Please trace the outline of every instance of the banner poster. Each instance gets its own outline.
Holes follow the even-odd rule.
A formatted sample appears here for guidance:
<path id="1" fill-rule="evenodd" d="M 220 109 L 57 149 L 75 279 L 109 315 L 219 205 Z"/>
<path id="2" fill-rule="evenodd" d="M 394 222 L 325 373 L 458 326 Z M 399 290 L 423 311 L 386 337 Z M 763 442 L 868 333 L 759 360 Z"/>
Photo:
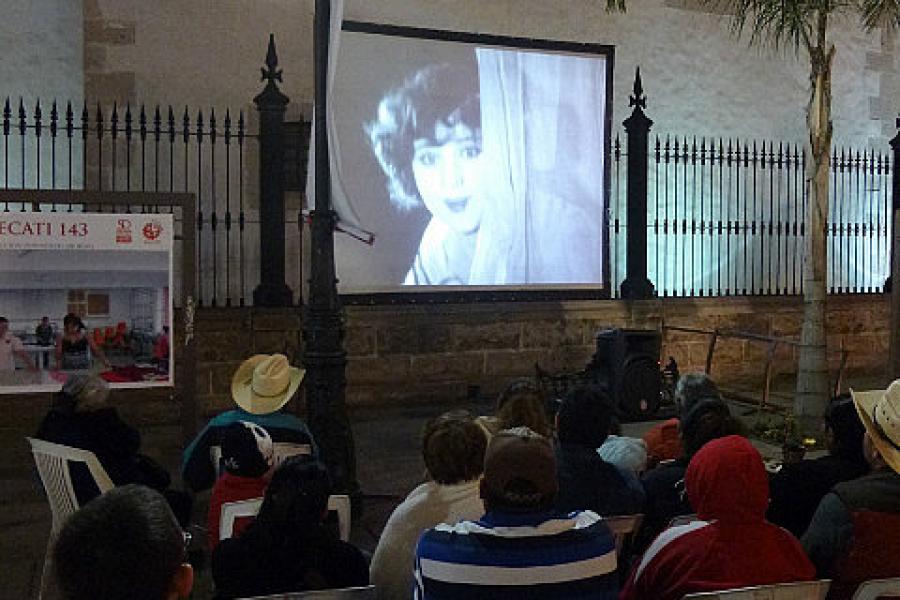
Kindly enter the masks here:
<path id="1" fill-rule="evenodd" d="M 172 214 L 92 214 L 73 212 L 4 212 L 0 214 L 0 393 L 57 392 L 73 373 L 90 372 L 101 376 L 113 389 L 173 386 L 172 300 L 174 223 Z"/>

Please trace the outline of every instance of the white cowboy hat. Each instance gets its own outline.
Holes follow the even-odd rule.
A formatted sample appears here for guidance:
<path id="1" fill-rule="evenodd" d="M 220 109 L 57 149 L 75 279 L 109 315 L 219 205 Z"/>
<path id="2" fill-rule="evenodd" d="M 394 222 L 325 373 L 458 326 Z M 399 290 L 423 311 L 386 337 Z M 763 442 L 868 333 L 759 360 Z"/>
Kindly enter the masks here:
<path id="1" fill-rule="evenodd" d="M 249 413 L 259 415 L 272 413 L 283 407 L 292 397 L 300 385 L 305 375 L 305 370 L 290 365 L 286 356 L 279 354 L 268 355 L 260 354 L 251 357 L 243 362 L 236 371 L 232 380 L 232 397 L 238 406 Z"/>
<path id="2" fill-rule="evenodd" d="M 855 406 L 866 429 L 874 445 L 884 459 L 895 472 L 900 473 L 900 380 L 896 380 L 890 384 L 887 390 L 878 390 L 863 392 L 857 392 L 851 391 Z"/>

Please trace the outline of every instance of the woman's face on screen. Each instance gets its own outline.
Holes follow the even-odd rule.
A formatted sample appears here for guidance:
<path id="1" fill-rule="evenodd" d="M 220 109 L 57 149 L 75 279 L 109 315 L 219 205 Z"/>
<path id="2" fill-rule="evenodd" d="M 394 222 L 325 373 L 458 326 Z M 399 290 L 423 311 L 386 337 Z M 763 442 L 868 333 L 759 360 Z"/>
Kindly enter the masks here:
<path id="1" fill-rule="evenodd" d="M 413 172 L 420 197 L 434 218 L 438 218 L 455 231 L 462 234 L 472 233 L 478 229 L 482 214 L 482 200 L 480 194 L 482 175 L 482 151 L 481 132 L 463 123 L 450 124 L 437 122 L 434 139 L 421 138 L 414 142 Z"/>

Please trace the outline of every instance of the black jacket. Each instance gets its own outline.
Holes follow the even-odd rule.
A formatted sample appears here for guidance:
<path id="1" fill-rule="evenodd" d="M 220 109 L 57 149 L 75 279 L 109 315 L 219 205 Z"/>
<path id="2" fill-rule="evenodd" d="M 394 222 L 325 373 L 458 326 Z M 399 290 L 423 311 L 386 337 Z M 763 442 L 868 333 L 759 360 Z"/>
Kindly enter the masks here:
<path id="1" fill-rule="evenodd" d="M 138 483 L 161 491 L 168 487 L 170 480 L 166 471 L 149 459 L 139 454 L 141 440 L 138 431 L 121 420 L 114 408 L 104 408 L 98 410 L 79 412 L 64 410 L 54 410 L 47 414 L 39 427 L 36 437 L 43 440 L 93 452 L 115 485 Z M 100 493 L 85 465 L 71 462 L 70 472 L 76 496 L 81 505 Z"/>
<path id="2" fill-rule="evenodd" d="M 212 557 L 212 572 L 218 599 L 240 598 L 319 589 L 333 589 L 369 585 L 369 571 L 367 562 L 359 549 L 340 540 L 324 526 L 320 526 L 315 535 L 291 536 L 279 531 L 271 535 L 254 523 L 240 537 L 223 540 L 217 545 Z"/>
<path id="3" fill-rule="evenodd" d="M 783 527 L 799 538 L 804 534 L 821 500 L 836 484 L 863 476 L 868 470 L 868 465 L 832 454 L 815 460 L 805 460 L 795 463 L 783 465 L 781 471 L 770 478 L 770 494 L 771 500 L 766 518 L 773 523 Z"/>
<path id="4" fill-rule="evenodd" d="M 558 444 L 556 452 L 559 489 L 556 505 L 557 509 L 564 512 L 583 510 L 591 510 L 602 516 L 611 516 L 636 514 L 641 512 L 644 498 L 637 479 L 604 461 L 594 448 L 565 444 Z"/>

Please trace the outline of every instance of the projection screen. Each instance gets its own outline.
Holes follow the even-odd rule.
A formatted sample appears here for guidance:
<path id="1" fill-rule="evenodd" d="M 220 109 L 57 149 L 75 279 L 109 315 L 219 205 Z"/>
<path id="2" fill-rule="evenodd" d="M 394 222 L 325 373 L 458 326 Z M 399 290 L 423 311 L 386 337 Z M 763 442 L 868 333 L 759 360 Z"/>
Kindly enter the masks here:
<path id="1" fill-rule="evenodd" d="M 344 22 L 329 96 L 333 201 L 349 235 L 336 235 L 336 259 L 341 293 L 404 292 L 453 289 L 554 288 L 606 288 L 606 200 L 608 196 L 609 112 L 614 54 L 611 47 L 420 30 Z"/>

